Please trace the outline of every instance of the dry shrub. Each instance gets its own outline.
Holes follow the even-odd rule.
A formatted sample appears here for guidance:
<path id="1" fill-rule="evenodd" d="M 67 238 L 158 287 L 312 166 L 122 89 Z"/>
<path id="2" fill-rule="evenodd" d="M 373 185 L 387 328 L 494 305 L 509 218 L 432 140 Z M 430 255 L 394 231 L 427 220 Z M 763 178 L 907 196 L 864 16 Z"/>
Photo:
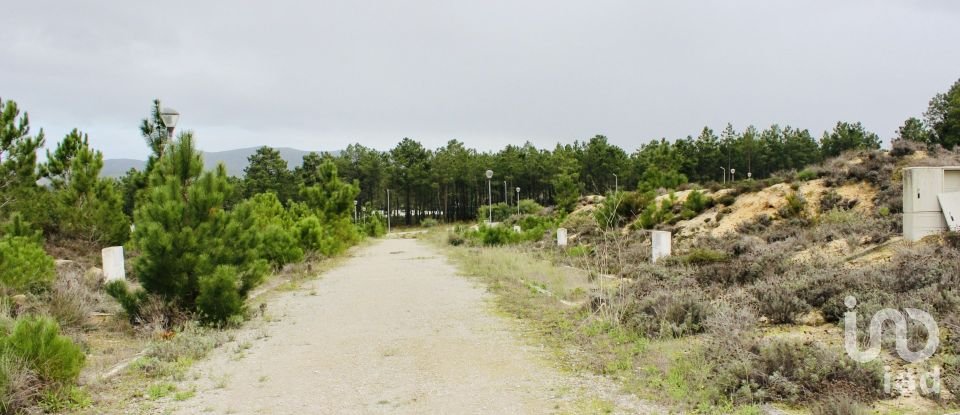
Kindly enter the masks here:
<path id="1" fill-rule="evenodd" d="M 51 289 L 46 295 L 45 307 L 48 314 L 55 318 L 62 326 L 73 328 L 83 328 L 87 322 L 90 315 L 102 305 L 103 295 L 96 287 L 96 283 L 85 279 L 83 268 L 77 263 L 63 263 L 58 268 L 58 276 Z"/>
<path id="2" fill-rule="evenodd" d="M 812 400 L 829 393 L 842 392 L 849 395 L 870 399 L 879 397 L 882 390 L 882 370 L 878 364 L 859 365 L 842 354 L 826 348 L 818 344 L 791 339 L 775 339 L 748 344 L 748 353 L 737 358 L 717 356 L 723 363 L 717 366 L 719 387 L 737 402 L 746 403 L 772 401 L 784 401 L 794 403 Z"/>
<path id="3" fill-rule="evenodd" d="M 703 324 L 709 314 L 709 304 L 698 291 L 679 289 L 674 290 L 666 289 L 662 289 L 637 297 L 625 305 L 621 320 L 627 327 L 648 337 L 675 338 L 702 332 L 704 328 Z"/>
<path id="4" fill-rule="evenodd" d="M 798 289 L 785 281 L 765 281 L 757 284 L 751 289 L 752 293 L 756 297 L 760 314 L 766 317 L 770 322 L 775 324 L 794 323 L 799 315 L 809 310 L 810 306 L 802 299 L 798 296 Z"/>
<path id="5" fill-rule="evenodd" d="M 812 415 L 866 415 L 871 412 L 862 407 L 860 403 L 848 397 L 840 395 L 834 395 L 819 401 L 812 407 L 811 411 Z"/>
<path id="6" fill-rule="evenodd" d="M 0 413 L 7 414 L 18 414 L 32 407 L 40 396 L 43 386 L 39 378 L 21 358 L 4 353 L 0 358 Z"/>

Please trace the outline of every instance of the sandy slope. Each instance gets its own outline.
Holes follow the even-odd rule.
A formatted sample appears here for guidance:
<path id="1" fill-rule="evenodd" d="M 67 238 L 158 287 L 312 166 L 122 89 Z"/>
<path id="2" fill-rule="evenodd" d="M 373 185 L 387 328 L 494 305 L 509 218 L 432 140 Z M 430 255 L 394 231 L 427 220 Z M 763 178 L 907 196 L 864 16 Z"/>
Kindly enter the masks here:
<path id="1" fill-rule="evenodd" d="M 196 388 L 196 396 L 183 402 L 165 401 L 158 410 L 184 414 L 205 413 L 270 414 L 323 413 L 500 414 L 582 412 L 583 401 L 606 395 L 605 400 L 617 402 L 619 413 L 656 413 L 633 399 L 624 399 L 608 381 L 562 374 L 543 361 L 544 351 L 523 344 L 511 322 L 493 314 L 484 289 L 455 274 L 454 270 L 435 249 L 413 239 L 386 239 L 359 250 L 354 258 L 297 291 L 280 295 L 268 305 L 267 315 L 278 316 L 275 321 L 241 330 L 234 343 L 221 348 L 208 360 L 197 364 L 179 389 Z"/>

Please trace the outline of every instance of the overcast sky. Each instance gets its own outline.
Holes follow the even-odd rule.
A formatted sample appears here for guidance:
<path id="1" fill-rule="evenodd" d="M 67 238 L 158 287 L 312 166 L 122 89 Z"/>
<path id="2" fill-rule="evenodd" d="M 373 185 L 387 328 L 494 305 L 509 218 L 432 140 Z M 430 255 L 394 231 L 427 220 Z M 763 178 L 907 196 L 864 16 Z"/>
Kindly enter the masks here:
<path id="1" fill-rule="evenodd" d="M 719 131 L 730 121 L 740 130 L 747 125 L 787 124 L 811 130 L 818 137 L 839 120 L 860 121 L 887 140 L 906 117 L 921 115 L 930 98 L 960 78 L 960 2 L 952 0 L 894 1 L 847 0 L 585 1 L 275 1 L 80 1 L 4 0 L 0 17 L 0 98 L 15 100 L 29 112 L 34 127 L 44 127 L 50 141 L 57 141 L 73 126 L 90 133 L 91 142 L 109 158 L 145 158 L 148 151 L 139 136 L 138 125 L 155 97 L 182 113 L 180 127 L 196 131 L 201 148 L 212 151 L 263 145 L 286 146 L 309 150 L 336 150 L 354 142 L 386 150 L 407 135 L 434 149 L 453 137 L 483 151 L 529 140 L 542 147 L 603 134 L 629 151 L 654 138 L 696 135 L 705 124 Z"/>

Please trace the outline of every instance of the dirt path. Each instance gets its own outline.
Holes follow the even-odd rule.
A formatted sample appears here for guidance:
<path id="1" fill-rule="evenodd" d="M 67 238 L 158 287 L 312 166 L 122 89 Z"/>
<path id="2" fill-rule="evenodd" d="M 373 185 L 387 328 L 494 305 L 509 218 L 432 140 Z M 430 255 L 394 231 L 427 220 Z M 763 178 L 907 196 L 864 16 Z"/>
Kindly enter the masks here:
<path id="1" fill-rule="evenodd" d="M 161 411 L 184 414 L 207 413 L 258 414 L 436 413 L 477 414 L 530 414 L 589 411 L 622 405 L 593 397 L 603 388 L 581 378 L 564 375 L 544 362 L 541 349 L 523 344 L 511 322 L 493 314 L 485 289 L 460 276 L 434 248 L 413 239 L 386 239 L 361 249 L 343 265 L 296 290 L 279 295 L 269 303 L 265 320 L 239 331 L 234 342 L 217 350 L 207 361 L 197 363 L 179 389 L 195 388 L 196 396 L 181 402 L 163 402 Z M 621 412 L 637 413 L 639 409 L 635 403 Z"/>

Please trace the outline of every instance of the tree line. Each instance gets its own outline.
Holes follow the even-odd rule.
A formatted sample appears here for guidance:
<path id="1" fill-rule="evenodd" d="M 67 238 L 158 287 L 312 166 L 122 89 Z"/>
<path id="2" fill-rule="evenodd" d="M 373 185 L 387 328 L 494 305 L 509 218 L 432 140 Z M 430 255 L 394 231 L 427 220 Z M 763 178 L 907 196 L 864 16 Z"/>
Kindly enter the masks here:
<path id="1" fill-rule="evenodd" d="M 674 140 L 663 138 L 648 142 L 632 153 L 612 144 L 603 134 L 569 144 L 558 144 L 552 149 L 537 148 L 529 142 L 519 145 L 509 145 L 496 152 L 481 152 L 453 139 L 440 148 L 430 149 L 414 139 L 404 138 L 393 148 L 382 151 L 354 143 L 337 154 L 311 154 L 304 157 L 303 166 L 290 170 L 277 151 L 264 147 L 252 156 L 241 185 L 247 196 L 267 190 L 295 201 L 295 189 L 306 180 L 301 174 L 324 160 L 332 161 L 343 179 L 359 185 L 358 206 L 364 209 L 386 211 L 388 190 L 390 195 L 390 214 L 410 226 L 427 217 L 457 221 L 475 219 L 479 208 L 488 203 L 488 191 L 492 190 L 492 202 L 514 205 L 518 199 L 530 199 L 542 205 L 570 206 L 581 194 L 602 194 L 615 190 L 645 190 L 676 187 L 688 182 L 702 183 L 766 178 L 779 171 L 798 170 L 849 150 L 881 148 L 881 138 L 858 122 L 840 122 L 816 138 L 808 129 L 776 125 L 761 129 L 751 125 L 740 131 L 728 123 L 720 132 L 705 126 L 696 137 L 690 136 Z M 959 80 L 946 92 L 932 98 L 923 120 L 909 117 L 893 138 L 916 141 L 951 148 L 960 143 L 960 85 Z M 485 173 L 488 169 L 494 172 L 489 188 Z"/>

